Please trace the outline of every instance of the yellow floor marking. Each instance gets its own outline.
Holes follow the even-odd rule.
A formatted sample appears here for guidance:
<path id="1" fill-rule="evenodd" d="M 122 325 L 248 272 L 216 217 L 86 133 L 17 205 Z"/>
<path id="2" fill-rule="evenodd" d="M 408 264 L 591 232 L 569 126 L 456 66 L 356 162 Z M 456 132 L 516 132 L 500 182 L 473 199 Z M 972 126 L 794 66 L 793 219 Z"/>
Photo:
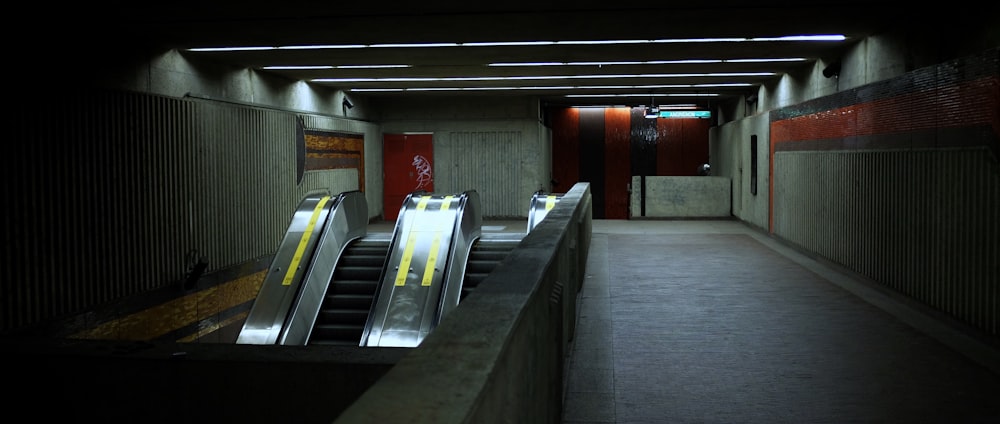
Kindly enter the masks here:
<path id="1" fill-rule="evenodd" d="M 177 340 L 177 342 L 186 343 L 193 342 L 202 337 L 218 330 L 231 324 L 233 324 L 239 321 L 245 320 L 249 313 L 248 311 L 238 314 L 220 322 L 205 328 L 193 334 Z"/>
<path id="2" fill-rule="evenodd" d="M 257 296 L 268 270 L 263 270 L 256 273 L 164 303 L 76 333 L 68 337 L 74 339 L 123 340 L 151 340 L 252 300 Z"/>

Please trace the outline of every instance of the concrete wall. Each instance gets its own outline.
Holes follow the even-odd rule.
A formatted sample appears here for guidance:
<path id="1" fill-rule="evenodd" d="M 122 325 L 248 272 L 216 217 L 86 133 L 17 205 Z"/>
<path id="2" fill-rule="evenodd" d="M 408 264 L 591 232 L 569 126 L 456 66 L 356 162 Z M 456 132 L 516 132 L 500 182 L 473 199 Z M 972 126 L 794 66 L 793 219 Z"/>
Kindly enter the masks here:
<path id="1" fill-rule="evenodd" d="M 712 128 L 710 135 L 711 164 L 713 176 L 721 176 L 729 178 L 731 182 L 731 203 L 733 216 L 755 227 L 763 229 L 767 227 L 768 215 L 768 194 L 766 189 L 769 183 L 768 171 L 769 167 L 769 139 L 768 112 L 764 112 L 718 127 Z M 757 186 L 756 194 L 751 191 L 752 148 L 751 142 L 756 135 Z"/>
<path id="2" fill-rule="evenodd" d="M 911 298 L 958 326 L 977 334 L 1000 335 L 1000 316 L 996 311 L 996 262 L 982 253 L 1000 250 L 996 212 L 1000 145 L 997 141 L 996 45 L 940 64 L 934 57 L 949 57 L 951 49 L 980 45 L 984 40 L 974 39 L 947 45 L 916 34 L 895 33 L 872 36 L 846 49 L 841 56 L 818 61 L 808 72 L 787 75 L 760 88 L 756 106 L 760 112 L 712 129 L 710 142 L 712 174 L 733 178 L 733 215 L 819 257 L 842 266 L 884 288 Z M 756 135 L 757 194 L 751 194 L 751 141 Z M 822 70 L 839 62 L 840 72 L 834 76 L 822 76 Z"/>
<path id="3" fill-rule="evenodd" d="M 542 124 L 537 100 L 521 97 L 471 98 L 465 96 L 433 100 L 396 99 L 391 102 L 372 102 L 379 111 L 377 118 L 384 133 L 431 133 L 433 140 L 434 191 L 456 193 L 474 189 L 478 191 L 482 200 L 483 216 L 489 218 L 527 217 L 530 198 L 533 193 L 540 190 L 550 191 L 551 169 L 551 131 Z"/>
<path id="4" fill-rule="evenodd" d="M 715 218 L 731 216 L 731 181 L 729 177 L 707 176 L 632 176 L 630 202 L 630 218 Z"/>

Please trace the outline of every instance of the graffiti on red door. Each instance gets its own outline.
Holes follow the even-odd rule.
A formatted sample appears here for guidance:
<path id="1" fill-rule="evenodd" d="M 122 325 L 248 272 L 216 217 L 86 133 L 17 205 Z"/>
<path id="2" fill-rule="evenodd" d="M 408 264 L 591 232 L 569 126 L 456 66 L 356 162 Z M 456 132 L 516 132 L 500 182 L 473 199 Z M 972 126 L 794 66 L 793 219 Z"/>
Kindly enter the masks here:
<path id="1" fill-rule="evenodd" d="M 416 180 L 417 184 L 414 190 L 422 190 L 426 187 L 430 187 L 430 183 L 433 181 L 432 168 L 430 161 L 422 155 L 414 155 L 412 163 L 414 167 L 417 175 Z"/>

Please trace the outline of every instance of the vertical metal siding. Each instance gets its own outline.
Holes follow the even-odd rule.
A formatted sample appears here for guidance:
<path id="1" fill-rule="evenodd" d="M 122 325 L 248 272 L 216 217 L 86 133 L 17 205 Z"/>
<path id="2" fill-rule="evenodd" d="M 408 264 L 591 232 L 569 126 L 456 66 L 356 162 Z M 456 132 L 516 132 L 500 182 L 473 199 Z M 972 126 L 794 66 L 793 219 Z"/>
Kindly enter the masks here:
<path id="1" fill-rule="evenodd" d="M 87 92 L 67 95 L 52 115 L 26 108 L 13 112 L 14 159 L 4 170 L 3 195 L 10 206 L 5 218 L 5 255 L 15 266 L 5 267 L 0 294 L 0 330 L 10 330 L 83 311 L 138 293 L 176 285 L 184 279 L 189 266 L 201 256 L 208 260 L 210 272 L 273 254 L 302 196 L 315 189 L 344 190 L 358 183 L 343 172 L 315 173 L 296 185 L 295 114 L 249 107 L 125 92 Z"/>
<path id="2" fill-rule="evenodd" d="M 775 154 L 775 231 L 776 235 L 869 278 L 880 284 L 918 300 L 972 326 L 997 335 L 999 318 L 997 289 L 1000 191 L 995 163 L 986 149 L 943 149 L 935 150 L 836 152 L 782 152 Z"/>

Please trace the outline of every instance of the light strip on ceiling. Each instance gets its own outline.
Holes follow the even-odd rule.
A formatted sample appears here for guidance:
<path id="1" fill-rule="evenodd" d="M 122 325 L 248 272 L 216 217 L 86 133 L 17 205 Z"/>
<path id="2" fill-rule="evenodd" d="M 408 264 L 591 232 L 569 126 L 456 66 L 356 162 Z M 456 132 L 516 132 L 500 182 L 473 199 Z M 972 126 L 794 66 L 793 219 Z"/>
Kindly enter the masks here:
<path id="1" fill-rule="evenodd" d="M 496 67 L 516 67 L 521 66 L 525 67 L 538 66 L 603 66 L 626 65 L 651 65 L 674 64 L 698 64 L 721 63 L 767 63 L 790 62 L 800 62 L 809 60 L 805 58 L 782 58 L 770 59 L 763 58 L 759 59 L 698 59 L 676 60 L 634 61 L 584 62 L 525 62 L 491 63 L 487 66 Z"/>
<path id="2" fill-rule="evenodd" d="M 407 88 L 353 88 L 348 90 L 352 92 L 365 92 L 369 93 L 386 92 L 429 92 L 436 91 L 440 92 L 457 91 L 478 91 L 533 90 L 559 90 L 576 89 L 580 87 L 411 87 Z M 715 93 L 659 93 L 651 95 L 657 97 L 716 97 L 721 94 Z M 636 93 L 632 94 L 593 94 L 565 95 L 568 97 L 650 97 L 650 93 Z"/>
<path id="3" fill-rule="evenodd" d="M 391 65 L 317 65 L 295 66 L 265 66 L 260 69 L 267 70 L 314 70 L 337 69 L 381 69 L 404 68 L 409 68 L 414 65 L 400 64 L 393 64 Z"/>
<path id="4" fill-rule="evenodd" d="M 631 40 L 579 40 L 557 41 L 521 41 L 499 42 L 476 42 L 460 43 L 452 42 L 430 43 L 389 43 L 367 44 L 320 45 L 262 46 L 224 47 L 211 47 L 189 48 L 187 51 L 202 52 L 281 50 L 361 49 L 366 48 L 432 48 L 455 47 L 497 47 L 508 46 L 512 47 L 550 45 L 601 45 L 636 44 L 693 43 L 766 42 L 837 41 L 843 41 L 847 38 L 842 35 L 800 35 L 796 36 L 752 38 L 718 38 Z"/>
<path id="5" fill-rule="evenodd" d="M 563 97 L 641 97 L 648 97 L 652 96 L 659 97 L 716 97 L 721 94 L 715 93 L 660 93 L 652 95 L 648 93 L 636 93 L 632 94 L 568 94 Z"/>
<path id="6" fill-rule="evenodd" d="M 578 90 L 601 89 L 624 90 L 622 89 L 643 90 L 669 88 L 711 88 L 734 87 L 750 87 L 754 84 L 746 83 L 726 83 L 724 84 L 688 84 L 666 85 L 626 85 L 604 86 L 520 86 L 516 87 L 512 86 L 502 87 L 438 87 L 434 88 L 430 87 L 426 88 L 415 87 L 411 88 L 348 88 L 353 92 L 422 91 L 452 91 L 475 90 Z M 663 94 L 653 94 L 658 96 Z"/>
<path id="7" fill-rule="evenodd" d="M 735 72 L 731 73 L 693 73 L 671 74 L 606 74 L 572 75 L 528 76 L 503 76 L 481 77 L 386 77 L 382 78 L 372 77 L 337 78 L 317 78 L 309 81 L 320 83 L 352 83 L 375 82 L 403 82 L 468 81 L 506 81 L 574 79 L 608 79 L 631 78 L 669 78 L 692 77 L 769 77 L 777 74 L 773 72 Z"/>

